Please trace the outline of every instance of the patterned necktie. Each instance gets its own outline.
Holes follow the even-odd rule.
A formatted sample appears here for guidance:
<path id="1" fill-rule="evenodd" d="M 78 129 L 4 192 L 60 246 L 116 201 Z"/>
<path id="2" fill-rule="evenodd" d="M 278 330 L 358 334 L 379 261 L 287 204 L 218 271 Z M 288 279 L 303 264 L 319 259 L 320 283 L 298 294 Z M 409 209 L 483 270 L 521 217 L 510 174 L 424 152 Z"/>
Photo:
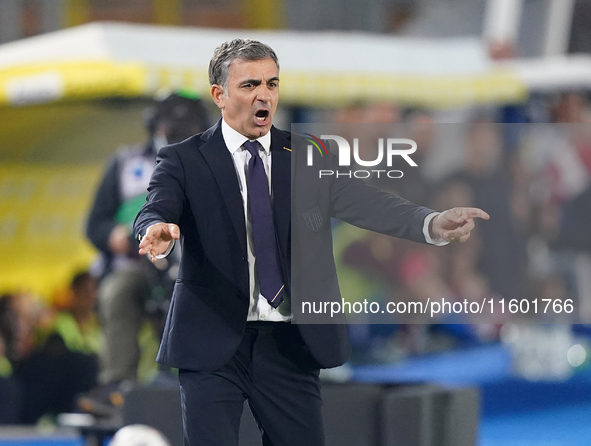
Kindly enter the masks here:
<path id="1" fill-rule="evenodd" d="M 243 144 L 244 148 L 250 152 L 251 157 L 248 163 L 247 182 L 248 199 L 250 211 L 255 254 L 260 291 L 273 308 L 277 308 L 283 300 L 284 284 L 280 268 L 279 256 L 268 184 L 268 180 L 262 160 L 259 154 L 260 143 L 256 141 L 248 141 Z"/>

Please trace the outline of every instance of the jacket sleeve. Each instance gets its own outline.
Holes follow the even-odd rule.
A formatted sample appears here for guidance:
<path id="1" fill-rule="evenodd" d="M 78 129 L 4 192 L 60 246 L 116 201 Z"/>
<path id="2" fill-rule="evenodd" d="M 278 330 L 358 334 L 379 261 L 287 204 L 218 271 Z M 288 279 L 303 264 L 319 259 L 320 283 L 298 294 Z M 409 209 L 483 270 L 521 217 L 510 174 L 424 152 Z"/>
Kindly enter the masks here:
<path id="1" fill-rule="evenodd" d="M 134 221 L 134 233 L 137 240 L 144 235 L 149 226 L 161 222 L 179 224 L 180 219 L 183 212 L 185 199 L 185 177 L 184 168 L 175 146 L 167 146 L 160 149 L 156 162 L 156 166 L 150 180 L 146 202 L 140 210 Z"/>
<path id="2" fill-rule="evenodd" d="M 426 243 L 423 227 L 425 218 L 435 211 L 425 207 L 417 205 L 407 200 L 369 185 L 359 179 L 346 176 L 340 176 L 333 179 L 330 188 L 331 216 L 342 220 L 361 228 L 384 234 L 407 239 L 417 242 Z M 338 168 L 336 157 L 330 153 L 328 162 L 332 165 L 331 169 L 336 172 Z"/>
<path id="3" fill-rule="evenodd" d="M 86 233 L 91 242 L 100 250 L 104 252 L 109 252 L 108 242 L 111 231 L 117 225 L 115 217 L 122 202 L 119 187 L 119 165 L 117 156 L 114 156 L 106 169 L 96 194 L 86 225 Z"/>

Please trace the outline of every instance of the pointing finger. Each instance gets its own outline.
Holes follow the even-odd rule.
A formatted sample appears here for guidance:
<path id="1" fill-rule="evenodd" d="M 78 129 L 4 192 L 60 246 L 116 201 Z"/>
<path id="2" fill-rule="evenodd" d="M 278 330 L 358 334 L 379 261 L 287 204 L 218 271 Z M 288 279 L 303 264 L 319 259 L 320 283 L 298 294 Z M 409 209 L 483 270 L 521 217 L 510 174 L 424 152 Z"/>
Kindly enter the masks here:
<path id="1" fill-rule="evenodd" d="M 482 210 L 478 208 L 462 208 L 462 213 L 465 218 L 465 219 L 470 218 L 480 218 L 486 220 L 490 218 L 489 214 Z"/>

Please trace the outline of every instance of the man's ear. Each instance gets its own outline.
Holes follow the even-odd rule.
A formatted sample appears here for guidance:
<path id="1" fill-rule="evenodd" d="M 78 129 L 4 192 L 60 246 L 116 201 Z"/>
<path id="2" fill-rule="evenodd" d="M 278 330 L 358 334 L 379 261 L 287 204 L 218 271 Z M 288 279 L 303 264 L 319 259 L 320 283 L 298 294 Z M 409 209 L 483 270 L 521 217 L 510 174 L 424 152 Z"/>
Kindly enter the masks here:
<path id="1" fill-rule="evenodd" d="M 222 86 L 220 85 L 214 84 L 211 88 L 211 95 L 213 100 L 218 107 L 219 108 L 223 110 L 224 106 L 224 102 L 225 92 Z"/>

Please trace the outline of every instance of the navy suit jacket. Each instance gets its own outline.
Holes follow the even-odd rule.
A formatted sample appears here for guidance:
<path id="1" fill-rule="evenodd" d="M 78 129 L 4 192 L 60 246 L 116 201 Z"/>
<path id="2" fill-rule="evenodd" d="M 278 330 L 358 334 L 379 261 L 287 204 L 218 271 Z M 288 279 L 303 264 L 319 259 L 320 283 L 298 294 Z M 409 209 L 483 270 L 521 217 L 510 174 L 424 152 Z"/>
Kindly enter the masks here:
<path id="1" fill-rule="evenodd" d="M 184 369 L 206 371 L 218 369 L 231 358 L 241 341 L 245 327 L 249 303 L 249 278 L 244 210 L 237 177 L 231 154 L 225 147 L 219 120 L 215 126 L 180 143 L 161 148 L 149 187 L 147 201 L 139 213 L 134 224 L 136 235 L 143 235 L 150 225 L 160 222 L 179 224 L 181 232 L 182 259 L 157 360 L 161 364 Z M 321 159 L 313 171 L 306 166 L 306 141 L 292 141 L 291 134 L 272 127 L 271 136 L 273 208 L 282 269 L 288 295 L 293 296 L 292 307 L 301 299 L 314 299 L 324 301 L 341 301 L 333 256 L 330 218 L 335 217 L 367 229 L 420 242 L 425 242 L 422 230 L 424 218 L 433 211 L 376 189 L 359 180 L 345 178 L 318 177 L 318 168 L 335 169 L 336 161 L 332 155 Z M 347 328 L 345 323 L 321 324 L 298 324 L 301 338 L 320 367 L 334 367 L 346 361 L 350 352 Z"/>

